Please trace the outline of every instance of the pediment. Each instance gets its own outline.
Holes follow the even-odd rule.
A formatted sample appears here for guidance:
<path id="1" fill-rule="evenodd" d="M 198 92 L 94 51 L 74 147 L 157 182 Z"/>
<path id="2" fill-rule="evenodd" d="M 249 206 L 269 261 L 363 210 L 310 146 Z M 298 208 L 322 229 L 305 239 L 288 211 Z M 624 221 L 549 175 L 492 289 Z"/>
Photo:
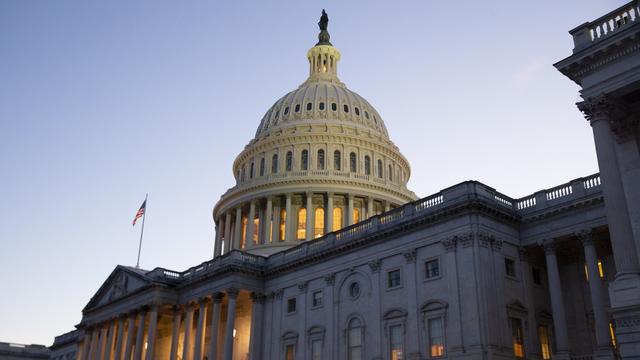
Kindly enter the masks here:
<path id="1" fill-rule="evenodd" d="M 98 307 L 108 304 L 126 296 L 131 293 L 136 291 L 151 284 L 152 281 L 144 275 L 144 272 L 140 270 L 118 265 L 110 275 L 85 307 L 83 311 L 89 310 Z"/>

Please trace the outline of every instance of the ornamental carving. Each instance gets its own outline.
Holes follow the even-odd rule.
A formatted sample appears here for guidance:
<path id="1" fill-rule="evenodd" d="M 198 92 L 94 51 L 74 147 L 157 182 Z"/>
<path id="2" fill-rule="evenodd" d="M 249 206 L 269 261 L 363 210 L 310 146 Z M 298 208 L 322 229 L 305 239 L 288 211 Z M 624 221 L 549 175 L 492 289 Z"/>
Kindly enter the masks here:
<path id="1" fill-rule="evenodd" d="M 579 110 L 583 112 L 586 119 L 592 123 L 599 120 L 608 120 L 611 131 L 618 143 L 622 143 L 631 139 L 634 135 L 639 122 L 639 117 L 633 115 L 626 105 L 620 101 L 611 98 L 605 93 L 595 97 L 591 97 L 583 101 L 576 104 Z"/>
<path id="2" fill-rule="evenodd" d="M 250 295 L 252 302 L 258 304 L 263 304 L 265 301 L 266 296 L 264 294 L 256 292 L 252 292 Z"/>
<path id="3" fill-rule="evenodd" d="M 331 273 L 329 274 L 324 276 L 324 279 L 327 285 L 334 285 L 335 281 L 336 273 Z"/>
<path id="4" fill-rule="evenodd" d="M 555 254 L 556 246 L 555 241 L 552 239 L 544 239 L 541 244 L 545 252 L 545 254 Z"/>
<path id="5" fill-rule="evenodd" d="M 584 246 L 589 245 L 594 243 L 593 233 L 592 229 L 588 228 L 586 228 L 575 232 L 574 234 L 583 245 Z"/>
<path id="6" fill-rule="evenodd" d="M 473 246 L 474 240 L 474 235 L 471 231 L 467 233 L 463 234 L 457 236 L 457 242 L 464 248 L 470 247 Z"/>
<path id="7" fill-rule="evenodd" d="M 499 251 L 501 250 L 503 241 L 499 239 L 496 238 L 495 235 L 483 232 L 478 232 L 477 236 L 478 236 L 479 247 L 480 246 L 490 248 L 495 251 Z"/>
<path id="8" fill-rule="evenodd" d="M 596 97 L 589 98 L 581 102 L 576 103 L 578 108 L 584 115 L 589 122 L 604 118 L 608 118 L 611 113 L 613 109 L 613 106 L 607 95 L 603 94 Z"/>
<path id="9" fill-rule="evenodd" d="M 455 251 L 458 240 L 458 236 L 450 236 L 450 237 L 443 239 L 441 242 L 447 252 L 450 252 Z"/>
<path id="10" fill-rule="evenodd" d="M 110 302 L 118 298 L 125 296 L 127 293 L 127 275 L 123 272 L 117 276 L 109 295 L 108 300 Z"/>
<path id="11" fill-rule="evenodd" d="M 415 263 L 417 254 L 417 250 L 416 249 L 412 249 L 404 252 L 403 251 L 403 256 L 404 256 L 407 263 Z"/>
<path id="12" fill-rule="evenodd" d="M 301 293 L 306 293 L 308 288 L 308 280 L 297 285 L 298 289 L 300 292 Z"/>
<path id="13" fill-rule="evenodd" d="M 377 273 L 380 271 L 381 265 L 381 260 L 379 259 L 375 259 L 377 260 L 370 261 L 368 264 L 370 268 L 372 273 Z"/>

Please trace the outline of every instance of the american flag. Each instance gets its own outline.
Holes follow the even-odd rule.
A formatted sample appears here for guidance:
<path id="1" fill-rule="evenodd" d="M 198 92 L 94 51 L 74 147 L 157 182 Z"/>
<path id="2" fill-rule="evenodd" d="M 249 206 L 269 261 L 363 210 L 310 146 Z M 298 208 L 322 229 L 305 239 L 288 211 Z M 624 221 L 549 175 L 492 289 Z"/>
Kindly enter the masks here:
<path id="1" fill-rule="evenodd" d="M 144 201 L 137 212 L 132 223 L 134 227 L 136 223 L 136 222 L 139 218 L 143 217 L 144 214 L 146 209 L 146 198 Z"/>

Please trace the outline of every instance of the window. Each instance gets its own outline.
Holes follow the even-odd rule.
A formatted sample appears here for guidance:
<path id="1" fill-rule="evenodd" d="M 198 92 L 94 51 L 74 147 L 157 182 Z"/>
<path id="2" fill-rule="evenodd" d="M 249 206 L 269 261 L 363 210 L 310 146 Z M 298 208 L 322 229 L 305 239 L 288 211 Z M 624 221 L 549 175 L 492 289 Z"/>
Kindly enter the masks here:
<path id="1" fill-rule="evenodd" d="M 336 103 L 332 103 L 331 105 L 332 111 L 337 111 L 337 105 Z"/>
<path id="2" fill-rule="evenodd" d="M 603 265 L 602 261 L 598 259 L 597 262 L 597 267 L 600 278 L 604 278 L 604 272 Z M 589 277 L 587 264 L 585 262 L 584 267 L 585 271 L 585 275 L 586 281 L 589 281 Z"/>
<path id="3" fill-rule="evenodd" d="M 324 102 L 320 102 L 319 104 L 319 108 L 320 110 L 324 110 L 325 108 L 325 104 Z"/>
<path id="4" fill-rule="evenodd" d="M 339 150 L 335 150 L 334 153 L 334 170 L 340 171 L 341 169 L 341 153 Z"/>
<path id="5" fill-rule="evenodd" d="M 534 268 L 536 267 L 532 268 L 532 273 L 533 283 L 536 285 L 542 285 L 542 283 L 541 270 L 538 268 Z"/>
<path id="6" fill-rule="evenodd" d="M 366 175 L 370 175 L 371 173 L 371 163 L 370 158 L 367 154 L 364 159 L 365 163 L 364 162 L 365 173 Z"/>
<path id="7" fill-rule="evenodd" d="M 337 231 L 341 229 L 343 221 L 342 216 L 342 208 L 338 207 L 334 207 L 333 212 L 333 222 L 332 227 L 333 225 L 332 231 Z"/>
<path id="8" fill-rule="evenodd" d="M 506 258 L 504 259 L 505 267 L 505 273 L 507 276 L 514 277 L 516 276 L 515 265 L 515 261 L 512 259 Z"/>
<path id="9" fill-rule="evenodd" d="M 388 272 L 388 289 L 400 287 L 401 283 L 401 273 L 399 269 L 395 270 L 393 270 Z"/>
<path id="10" fill-rule="evenodd" d="M 351 151 L 350 156 L 350 172 L 356 172 L 357 162 L 357 158 L 355 153 Z"/>
<path id="11" fill-rule="evenodd" d="M 296 298 L 289 298 L 287 301 L 287 313 L 294 313 L 296 310 Z"/>
<path id="12" fill-rule="evenodd" d="M 538 328 L 538 334 L 541 346 L 541 353 L 543 360 L 547 360 L 551 359 L 551 352 L 550 341 L 549 330 L 548 326 L 544 325 L 540 325 Z"/>
<path id="13" fill-rule="evenodd" d="M 362 324 L 358 318 L 354 318 L 349 321 L 348 325 L 347 348 L 347 360 L 360 360 L 364 359 L 363 343 Z"/>
<path id="14" fill-rule="evenodd" d="M 360 116 L 360 111 L 358 107 L 355 107 L 354 110 L 356 115 L 359 116 Z"/>
<path id="15" fill-rule="evenodd" d="M 306 109 L 307 111 L 311 111 L 312 110 L 312 106 L 313 106 L 311 102 L 310 102 L 308 103 L 307 104 Z"/>
<path id="16" fill-rule="evenodd" d="M 383 171 L 382 164 L 382 160 L 378 159 L 377 163 L 378 177 L 379 178 L 383 178 Z"/>
<path id="17" fill-rule="evenodd" d="M 291 171 L 292 169 L 292 152 L 290 151 L 288 151 L 286 155 L 286 171 Z"/>
<path id="18" fill-rule="evenodd" d="M 311 341 L 311 359 L 314 360 L 321 360 L 322 358 L 322 340 L 318 339 L 316 339 Z"/>
<path id="19" fill-rule="evenodd" d="M 284 115 L 287 115 L 289 112 L 289 107 L 286 107 L 284 111 Z"/>
<path id="20" fill-rule="evenodd" d="M 243 249 L 246 247 L 246 238 L 247 224 L 248 220 L 246 216 L 243 216 L 242 219 L 242 225 L 241 244 L 240 244 Z"/>
<path id="21" fill-rule="evenodd" d="M 314 229 L 314 238 L 318 238 L 324 235 L 324 209 L 320 207 L 315 209 L 315 217 L 314 222 L 315 220 Z"/>
<path id="22" fill-rule="evenodd" d="M 344 106 L 343 104 L 343 109 L 345 113 L 348 113 L 349 111 L 349 106 L 345 104 Z"/>
<path id="23" fill-rule="evenodd" d="M 308 170 L 308 152 L 306 149 L 302 151 L 301 156 L 301 170 Z"/>
<path id="24" fill-rule="evenodd" d="M 295 360 L 295 346 L 291 344 L 285 346 L 285 360 Z"/>
<path id="25" fill-rule="evenodd" d="M 440 276 L 439 265 L 439 259 L 432 259 L 434 260 L 429 260 L 425 262 L 425 278 L 428 279 L 436 278 Z"/>
<path id="26" fill-rule="evenodd" d="M 444 337 L 443 320 L 441 316 L 437 318 L 428 319 L 428 329 L 429 351 L 430 357 L 439 357 L 444 356 Z"/>
<path id="27" fill-rule="evenodd" d="M 278 155 L 276 154 L 275 153 L 272 157 L 271 172 L 275 174 L 276 173 L 278 172 Z"/>
<path id="28" fill-rule="evenodd" d="M 260 166 L 259 171 L 260 176 L 264 176 L 265 170 L 265 158 L 261 158 L 260 162 Z"/>
<path id="29" fill-rule="evenodd" d="M 306 237 L 306 219 L 307 215 L 306 212 L 306 208 L 301 208 L 298 212 L 298 218 L 297 235 L 297 239 L 300 240 L 304 240 Z"/>
<path id="30" fill-rule="evenodd" d="M 295 106 L 295 110 L 293 111 L 298 112 L 300 111 L 300 104 L 296 104 Z"/>
<path id="31" fill-rule="evenodd" d="M 369 115 L 367 111 L 365 111 L 365 115 L 366 119 L 369 119 Z"/>
<path id="32" fill-rule="evenodd" d="M 617 348 L 617 343 L 616 339 L 614 326 L 612 322 L 609 322 L 609 326 L 611 341 L 611 343 L 614 348 Z"/>
<path id="33" fill-rule="evenodd" d="M 312 307 L 318 307 L 322 306 L 323 302 L 323 294 L 322 290 L 317 290 L 312 293 Z"/>
<path id="34" fill-rule="evenodd" d="M 287 215 L 285 209 L 281 209 L 280 212 L 280 225 L 279 223 L 280 228 L 279 239 L 280 241 L 284 241 L 286 237 L 286 219 Z"/>
<path id="35" fill-rule="evenodd" d="M 241 181 L 244 182 L 246 177 L 246 167 L 244 166 L 242 167 L 241 176 Z"/>
<path id="36" fill-rule="evenodd" d="M 360 286 L 358 282 L 354 282 L 350 284 L 349 289 L 349 293 L 350 297 L 354 299 L 358 297 L 360 294 Z"/>
<path id="37" fill-rule="evenodd" d="M 511 325 L 512 340 L 514 355 L 517 358 L 525 358 L 524 349 L 524 343 L 522 323 L 521 319 L 512 317 L 509 319 L 510 327 Z"/>
<path id="38" fill-rule="evenodd" d="M 390 163 L 388 166 L 388 177 L 390 181 L 393 181 L 393 171 L 392 166 Z"/>
<path id="39" fill-rule="evenodd" d="M 260 220 L 259 218 L 255 218 L 253 221 L 254 225 L 253 232 L 253 238 L 252 236 L 253 242 L 254 244 L 258 244 L 259 238 Z"/>
<path id="40" fill-rule="evenodd" d="M 404 359 L 404 354 L 403 350 L 404 346 L 403 339 L 403 330 L 402 325 L 394 325 L 389 328 L 390 352 L 390 360 L 400 360 Z"/>
<path id="41" fill-rule="evenodd" d="M 253 179 L 254 175 L 254 163 L 252 162 L 250 166 L 250 179 Z"/>
<path id="42" fill-rule="evenodd" d="M 320 170 L 324 170 L 325 168 L 325 153 L 323 149 L 319 149 L 317 153 L 317 169 Z"/>
<path id="43" fill-rule="evenodd" d="M 358 208 L 354 208 L 353 211 L 353 216 L 354 224 L 359 222 L 360 220 L 360 212 Z"/>

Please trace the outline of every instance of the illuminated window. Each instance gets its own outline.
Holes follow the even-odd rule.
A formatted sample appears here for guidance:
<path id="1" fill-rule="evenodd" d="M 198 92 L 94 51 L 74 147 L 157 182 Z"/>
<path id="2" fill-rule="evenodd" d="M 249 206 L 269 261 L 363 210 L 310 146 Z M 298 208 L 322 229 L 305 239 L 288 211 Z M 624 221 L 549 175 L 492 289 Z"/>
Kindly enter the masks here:
<path id="1" fill-rule="evenodd" d="M 255 218 L 253 221 L 254 225 L 253 232 L 253 242 L 254 244 L 258 244 L 259 226 L 259 218 Z"/>
<path id="2" fill-rule="evenodd" d="M 323 149 L 319 149 L 317 153 L 317 169 L 320 170 L 324 170 L 325 166 L 325 153 Z"/>
<path id="3" fill-rule="evenodd" d="M 340 171 L 341 169 L 341 153 L 339 150 L 335 150 L 334 153 L 334 170 Z"/>
<path id="4" fill-rule="evenodd" d="M 404 359 L 404 354 L 403 347 L 404 349 L 403 334 L 403 330 L 402 325 L 394 325 L 389 328 L 389 338 L 390 342 L 389 346 L 390 350 L 390 360 L 400 360 Z"/>
<path id="5" fill-rule="evenodd" d="M 242 229 L 241 244 L 241 248 L 243 248 L 243 250 L 246 246 L 246 237 L 247 223 L 248 221 L 246 216 L 243 216 L 242 219 Z"/>
<path id="6" fill-rule="evenodd" d="M 272 167 L 271 172 L 274 173 L 274 174 L 278 172 L 278 156 L 279 155 L 275 154 L 272 157 Z"/>
<path id="7" fill-rule="evenodd" d="M 292 152 L 290 151 L 288 151 L 286 155 L 286 171 L 291 171 L 292 169 Z"/>
<path id="8" fill-rule="evenodd" d="M 367 154 L 364 159 L 365 163 L 364 162 L 365 173 L 366 175 L 370 175 L 371 173 L 371 163 L 370 158 Z"/>
<path id="9" fill-rule="evenodd" d="M 285 209 L 281 209 L 280 212 L 280 225 L 279 223 L 280 229 L 279 240 L 282 241 L 286 240 L 285 239 L 286 233 L 285 234 L 286 228 L 286 211 Z"/>
<path id="10" fill-rule="evenodd" d="M 353 210 L 353 214 L 354 224 L 359 222 L 360 220 L 360 212 L 358 208 L 354 208 Z"/>
<path id="11" fill-rule="evenodd" d="M 538 328 L 538 333 L 541 346 L 541 352 L 543 360 L 547 360 L 551 359 L 551 352 L 550 341 L 549 330 L 548 326 L 544 325 L 540 325 Z"/>
<path id="12" fill-rule="evenodd" d="M 314 238 L 318 238 L 324 235 L 324 209 L 322 208 L 316 208 L 315 213 Z"/>
<path id="13" fill-rule="evenodd" d="M 444 356 L 444 338 L 443 321 L 441 316 L 437 318 L 432 318 L 428 320 L 428 325 L 429 351 L 430 357 L 439 357 Z"/>
<path id="14" fill-rule="evenodd" d="M 306 149 L 301 152 L 301 170 L 307 170 L 308 168 L 308 152 Z"/>
<path id="15" fill-rule="evenodd" d="M 348 350 L 347 357 L 348 360 L 360 360 L 364 359 L 362 326 L 361 322 L 358 318 L 354 318 L 349 321 L 348 326 L 347 346 Z"/>
<path id="16" fill-rule="evenodd" d="M 306 208 L 301 208 L 298 212 L 298 218 L 297 235 L 297 239 L 300 240 L 304 240 L 306 237 L 306 219 L 307 215 L 306 212 Z"/>
<path id="17" fill-rule="evenodd" d="M 314 339 L 311 343 L 311 359 L 314 360 L 321 360 L 322 358 L 322 340 L 318 339 Z"/>
<path id="18" fill-rule="evenodd" d="M 521 319 L 511 317 L 510 321 L 512 336 L 512 340 L 514 355 L 517 358 L 525 358 L 524 347 L 524 341 L 522 323 Z"/>
<path id="19" fill-rule="evenodd" d="M 294 345 L 288 344 L 290 345 L 286 345 L 285 352 L 285 360 L 295 360 L 295 349 Z"/>
<path id="20" fill-rule="evenodd" d="M 598 260 L 597 263 L 598 270 L 599 272 L 600 278 L 604 278 L 604 273 L 603 264 L 601 260 Z"/>
<path id="21" fill-rule="evenodd" d="M 355 153 L 351 151 L 350 156 L 350 172 L 356 172 L 357 164 L 357 158 Z"/>
<path id="22" fill-rule="evenodd" d="M 617 348 L 617 343 L 613 323 L 610 322 L 609 325 L 610 335 L 611 339 L 611 343 L 614 348 Z"/>
<path id="23" fill-rule="evenodd" d="M 332 227 L 333 225 L 332 231 L 337 231 L 341 229 L 343 221 L 342 216 L 342 209 L 339 207 L 334 207 L 333 212 L 333 222 Z"/>

